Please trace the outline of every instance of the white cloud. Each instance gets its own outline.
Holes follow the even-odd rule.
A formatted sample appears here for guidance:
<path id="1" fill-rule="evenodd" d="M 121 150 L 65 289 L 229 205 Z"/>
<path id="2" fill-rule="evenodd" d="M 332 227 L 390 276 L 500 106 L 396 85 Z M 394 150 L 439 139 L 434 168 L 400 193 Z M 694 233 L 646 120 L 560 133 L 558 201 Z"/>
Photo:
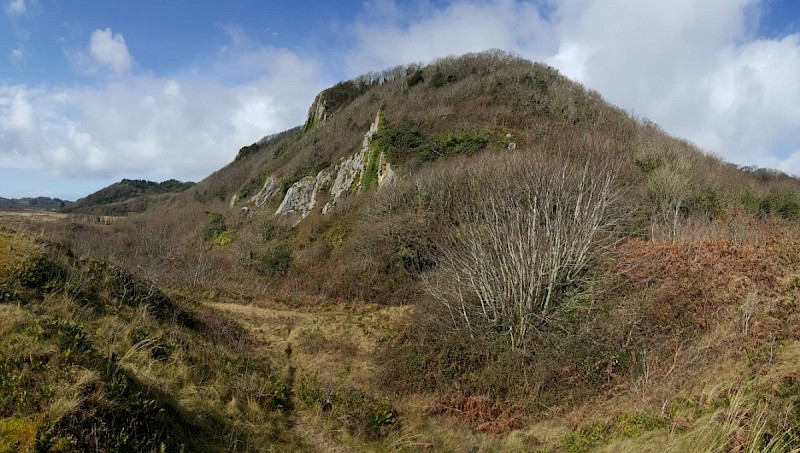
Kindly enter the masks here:
<path id="1" fill-rule="evenodd" d="M 411 62 L 426 62 L 439 57 L 496 48 L 511 50 L 525 49 L 529 55 L 542 58 L 553 44 L 551 25 L 543 19 L 536 7 L 529 3 L 506 0 L 495 0 L 487 2 L 470 1 L 454 2 L 443 8 L 417 12 L 414 18 L 403 18 L 400 12 L 405 10 L 388 1 L 376 2 L 368 5 L 367 12 L 353 27 L 354 49 L 346 56 L 347 71 L 351 76 Z"/>
<path id="2" fill-rule="evenodd" d="M 401 64 L 493 48 L 515 52 L 529 59 L 547 62 L 624 108 L 661 124 L 667 131 L 689 139 L 737 163 L 770 166 L 800 175 L 800 34 L 766 39 L 753 39 L 753 22 L 762 3 L 757 0 L 673 0 L 669 2 L 634 0 L 461 0 L 438 6 L 422 1 L 409 8 L 389 0 L 374 0 L 350 26 L 345 50 L 313 60 L 286 49 L 261 46 L 234 25 L 221 26 L 231 41 L 216 54 L 216 60 L 183 73 L 164 75 L 137 72 L 123 36 L 109 28 L 95 30 L 82 51 L 66 52 L 76 67 L 91 75 L 109 71 L 116 76 L 93 84 L 66 87 L 0 84 L 0 169 L 17 165 L 34 166 L 65 175 L 84 176 L 200 179 L 231 160 L 239 148 L 261 137 L 301 123 L 316 92 L 336 81 L 325 75 L 343 70 L 348 77 Z"/>
<path id="3" fill-rule="evenodd" d="M 564 74 L 596 90 L 613 103 L 660 123 L 667 131 L 692 140 L 704 148 L 740 164 L 770 165 L 800 175 L 800 158 L 790 152 L 800 149 L 800 83 L 800 36 L 794 35 L 758 40 L 752 38 L 765 0 L 672 0 L 668 2 L 633 0 L 554 0 L 543 2 L 516 0 L 463 0 L 409 12 L 390 0 L 370 2 L 352 29 L 354 44 L 345 59 L 350 76 L 398 64 L 423 61 L 496 47 L 553 65 Z"/>
<path id="4" fill-rule="evenodd" d="M 260 48 L 249 53 L 233 54 L 217 68 L 208 69 L 205 76 L 186 74 L 161 77 L 150 74 L 122 74 L 101 84 L 62 88 L 0 85 L 0 168 L 19 166 L 42 168 L 53 174 L 65 176 L 105 178 L 138 177 L 156 180 L 171 178 L 199 180 L 232 160 L 240 147 L 254 142 L 265 135 L 287 129 L 303 122 L 308 107 L 317 91 L 328 84 L 321 81 L 318 66 L 285 50 L 268 48 Z M 221 70 L 248 74 L 247 80 L 228 85 L 217 82 L 227 76 Z"/>
<path id="5" fill-rule="evenodd" d="M 33 108 L 28 99 L 29 92 L 20 86 L 0 88 L 0 131 L 7 132 L 13 132 L 17 131 L 25 133 L 33 130 L 36 122 L 33 113 Z"/>
<path id="6" fill-rule="evenodd" d="M 12 18 L 20 16 L 26 13 L 27 11 L 25 0 L 11 0 L 7 2 L 5 10 L 7 16 Z"/>
<path id="7" fill-rule="evenodd" d="M 89 52 L 93 60 L 99 65 L 103 67 L 107 67 L 116 73 L 123 73 L 130 69 L 132 62 L 132 58 L 129 52 L 123 35 L 118 33 L 114 34 L 110 28 L 96 30 L 92 32 L 89 43 Z"/>

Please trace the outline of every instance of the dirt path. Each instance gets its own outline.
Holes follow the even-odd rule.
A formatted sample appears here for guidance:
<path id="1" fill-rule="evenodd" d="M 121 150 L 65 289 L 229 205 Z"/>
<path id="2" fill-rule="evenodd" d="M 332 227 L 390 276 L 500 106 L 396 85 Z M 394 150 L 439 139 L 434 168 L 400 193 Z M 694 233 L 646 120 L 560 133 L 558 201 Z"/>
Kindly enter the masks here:
<path id="1" fill-rule="evenodd" d="M 379 344 L 387 340 L 397 329 L 410 308 L 360 304 L 342 304 L 298 309 L 281 307 L 268 302 L 246 305 L 228 302 L 207 302 L 209 306 L 228 314 L 243 325 L 255 342 L 258 354 L 269 358 L 273 364 L 287 364 L 287 356 L 298 370 L 335 381 L 345 380 L 360 387 L 369 387 L 375 370 L 374 353 Z"/>
<path id="2" fill-rule="evenodd" d="M 350 388 L 354 387 L 375 395 L 380 393 L 375 379 L 377 367 L 375 353 L 378 346 L 396 332 L 411 308 L 360 304 L 332 305 L 299 309 L 288 308 L 267 302 L 246 305 L 219 301 L 205 304 L 227 314 L 245 327 L 255 345 L 255 355 L 264 359 L 274 367 L 287 370 L 293 366 L 298 380 L 305 376 L 315 376 L 323 381 Z M 296 408 L 295 415 L 294 431 L 316 450 L 337 452 L 360 451 L 349 442 L 341 442 L 340 433 L 330 429 L 316 408 L 307 407 L 302 404 Z"/>

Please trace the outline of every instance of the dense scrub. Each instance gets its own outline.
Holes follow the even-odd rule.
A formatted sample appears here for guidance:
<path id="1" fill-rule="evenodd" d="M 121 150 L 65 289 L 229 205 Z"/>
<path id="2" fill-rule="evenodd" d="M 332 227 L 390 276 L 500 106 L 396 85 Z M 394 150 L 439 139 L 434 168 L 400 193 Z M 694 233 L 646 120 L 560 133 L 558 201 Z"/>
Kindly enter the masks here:
<path id="1" fill-rule="evenodd" d="M 356 388 L 300 370 L 301 382 L 266 367 L 242 388 L 261 388 L 256 404 L 234 390 L 221 390 L 208 411 L 218 414 L 231 410 L 242 424 L 224 425 L 235 442 L 274 436 L 291 446 L 294 440 L 274 434 L 287 427 L 288 402 L 279 403 L 282 388 L 333 431 L 367 441 L 417 436 L 429 419 L 417 424 L 380 398 L 429 398 L 423 417 L 453 417 L 481 435 L 498 436 L 535 426 L 537 419 L 566 417 L 562 431 L 540 440 L 530 433 L 516 450 L 583 451 L 600 448 L 639 451 L 637 442 L 669 442 L 677 451 L 696 444 L 710 451 L 797 448 L 796 353 L 798 328 L 800 181 L 778 172 L 734 166 L 666 134 L 648 120 L 633 118 L 548 67 L 499 52 L 487 52 L 370 74 L 328 89 L 327 121 L 272 136 L 242 149 L 234 162 L 160 206 L 110 226 L 72 225 L 67 236 L 77 254 L 95 260 L 44 267 L 30 275 L 17 272 L 10 298 L 33 298 L 13 309 L 29 311 L 53 299 L 68 307 L 83 307 L 78 320 L 88 339 L 100 328 L 94 323 L 138 313 L 141 298 L 147 301 L 147 321 L 159 339 L 165 322 L 209 349 L 223 343 L 225 361 L 247 356 L 237 330 L 162 294 L 156 287 L 280 301 L 283 306 L 302 307 L 320 300 L 414 306 L 402 329 L 388 332 L 374 354 L 373 387 Z M 378 111 L 380 126 L 369 144 L 370 163 L 383 153 L 398 174 L 394 184 L 377 188 L 375 164 L 369 167 L 361 189 L 350 192 L 325 216 L 318 207 L 298 224 L 272 214 L 292 183 L 332 167 L 358 150 Z M 280 182 L 280 193 L 260 208 L 248 202 L 270 177 Z M 150 356 L 175 355 L 178 346 L 146 342 Z M 191 358 L 193 371 L 204 361 L 223 360 L 218 357 Z M 221 383 L 242 369 L 222 368 Z M 156 286 L 130 284 L 142 275 Z"/>
<path id="2" fill-rule="evenodd" d="M 3 451 L 29 450 L 54 451 L 200 451 L 263 450 L 265 442 L 278 450 L 303 448 L 288 432 L 291 382 L 264 363 L 247 358 L 248 341 L 242 329 L 204 308 L 167 296 L 152 285 L 106 263 L 94 260 L 78 261 L 58 245 L 46 245 L 23 258 L 0 276 L 0 346 L 0 429 Z"/>

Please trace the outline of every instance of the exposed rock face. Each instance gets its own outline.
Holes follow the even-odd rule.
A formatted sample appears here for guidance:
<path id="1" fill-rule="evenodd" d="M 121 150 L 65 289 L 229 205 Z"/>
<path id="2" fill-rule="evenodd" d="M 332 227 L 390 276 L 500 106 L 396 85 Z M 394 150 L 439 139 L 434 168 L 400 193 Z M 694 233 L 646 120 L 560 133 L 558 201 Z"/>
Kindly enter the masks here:
<path id="1" fill-rule="evenodd" d="M 327 214 L 341 197 L 349 192 L 354 185 L 359 183 L 364 169 L 365 164 L 366 150 L 362 149 L 361 151 L 345 159 L 343 158 L 333 171 L 336 176 L 330 191 L 330 199 L 323 208 L 323 214 Z"/>
<path id="2" fill-rule="evenodd" d="M 231 199 L 229 205 L 230 208 L 234 208 L 235 204 L 238 200 L 238 194 L 234 194 Z"/>
<path id="3" fill-rule="evenodd" d="M 325 190 L 330 186 L 331 174 L 324 170 L 319 172 L 316 176 L 308 176 L 295 183 L 290 187 L 275 214 L 278 215 L 284 215 L 299 214 L 300 218 L 298 220 L 306 217 L 311 210 L 315 207 L 319 192 Z"/>
<path id="4" fill-rule="evenodd" d="M 250 202 L 258 207 L 262 207 L 280 191 L 281 187 L 280 181 L 276 178 L 270 175 L 266 180 L 264 185 L 258 193 L 250 199 Z"/>
<path id="5" fill-rule="evenodd" d="M 379 157 L 378 175 L 378 187 L 381 188 L 391 183 L 395 176 L 395 174 L 391 167 L 391 165 L 386 158 L 385 153 L 382 152 Z"/>
<path id="6" fill-rule="evenodd" d="M 370 147 L 373 137 L 379 131 L 381 114 L 379 111 L 377 118 L 363 138 L 361 150 L 346 158 L 342 158 L 332 171 L 321 171 L 315 176 L 308 176 L 296 182 L 290 187 L 275 214 L 280 215 L 299 215 L 298 222 L 314 209 L 321 193 L 327 193 L 327 199 L 322 211 L 323 215 L 329 213 L 336 205 L 340 199 L 350 193 L 361 190 L 364 173 L 370 158 Z M 261 207 L 280 191 L 280 183 L 275 177 L 269 177 L 262 190 L 250 200 L 255 205 Z M 378 165 L 377 182 L 379 188 L 388 184 L 394 179 L 395 174 L 384 153 L 372 158 L 379 159 Z M 324 116 L 324 110 L 318 110 L 316 101 L 309 114 L 320 112 Z M 310 115 L 309 121 L 313 120 Z"/>
<path id="7" fill-rule="evenodd" d="M 317 126 L 325 123 L 328 117 L 327 112 L 327 101 L 324 97 L 324 91 L 317 95 L 309 110 L 304 128 L 305 131 L 312 129 Z"/>
<path id="8" fill-rule="evenodd" d="M 278 215 L 286 215 L 296 213 L 303 214 L 307 212 L 307 208 L 315 203 L 315 194 L 316 178 L 312 176 L 308 176 L 293 184 L 289 189 L 275 214 Z"/>

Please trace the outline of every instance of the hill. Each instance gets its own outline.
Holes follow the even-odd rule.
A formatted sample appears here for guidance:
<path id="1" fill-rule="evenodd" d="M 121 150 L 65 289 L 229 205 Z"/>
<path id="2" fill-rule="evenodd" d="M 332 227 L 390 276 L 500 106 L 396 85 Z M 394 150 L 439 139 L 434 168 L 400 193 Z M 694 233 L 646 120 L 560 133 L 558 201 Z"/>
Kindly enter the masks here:
<path id="1" fill-rule="evenodd" d="M 800 181 L 777 171 L 737 167 L 663 132 L 656 124 L 630 115 L 552 69 L 496 50 L 386 70 L 337 84 L 317 95 L 304 124 L 242 148 L 234 161 L 192 187 L 113 225 L 37 225 L 30 230 L 70 249 L 53 258 L 71 271 L 60 273 L 47 266 L 32 275 L 65 275 L 55 279 L 30 279 L 25 266 L 8 274 L 5 293 L 32 295 L 12 308 L 21 322 L 36 322 L 40 303 L 71 311 L 94 348 L 136 346 L 142 337 L 107 338 L 108 332 L 148 327 L 147 339 L 117 366 L 155 391 L 180 396 L 164 414 L 208 415 L 204 420 L 218 420 L 229 449 L 254 450 L 305 448 L 320 451 L 796 451 L 800 446 L 800 388 L 796 365 L 800 344 L 800 260 Z M 210 331 L 238 333 L 248 344 L 238 349 L 222 336 L 203 337 L 203 323 L 183 323 L 180 314 L 224 323 Z M 125 300 L 142 286 L 118 286 L 130 276 L 160 295 L 144 309 Z M 169 440 L 191 447 L 179 431 L 156 437 L 137 431 L 142 446 Z M 3 418 L 41 420 L 37 403 L 2 413 Z M 58 431 L 38 423 L 31 428 L 37 440 Z M 10 347 L 5 354 L 15 370 L 26 366 Z M 212 371 L 231 361 L 247 364 L 231 373 Z M 38 331 L 25 327 L 0 337 L 10 342 L 15 334 Z M 236 373 L 267 368 L 261 378 Z M 218 348 L 214 361 L 195 356 Z"/>
<path id="2" fill-rule="evenodd" d="M 9 199 L 0 197 L 0 210 L 12 211 L 13 210 L 35 210 L 56 211 L 70 206 L 72 202 L 63 200 L 56 198 L 42 197 L 13 199 Z"/>
<path id="3" fill-rule="evenodd" d="M 172 179 L 160 183 L 143 180 L 134 180 L 124 179 L 119 182 L 99 190 L 63 208 L 61 212 L 97 215 L 126 215 L 132 212 L 144 212 L 148 207 L 162 202 L 174 194 L 185 190 L 193 186 L 194 182 L 182 182 Z"/>

